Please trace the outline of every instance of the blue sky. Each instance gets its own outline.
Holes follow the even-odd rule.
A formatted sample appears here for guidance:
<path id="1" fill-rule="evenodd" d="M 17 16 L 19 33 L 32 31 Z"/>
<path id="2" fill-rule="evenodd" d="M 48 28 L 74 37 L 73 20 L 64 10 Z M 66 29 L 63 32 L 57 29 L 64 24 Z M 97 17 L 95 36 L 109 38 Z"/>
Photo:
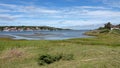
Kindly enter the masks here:
<path id="1" fill-rule="evenodd" d="M 43 26 L 47 26 L 60 27 L 65 28 L 82 29 L 93 29 L 103 25 L 104 24 L 108 22 L 112 22 L 114 24 L 120 24 L 120 0 L 0 0 L 0 25 L 4 26 L 9 25 L 20 25 Z"/>

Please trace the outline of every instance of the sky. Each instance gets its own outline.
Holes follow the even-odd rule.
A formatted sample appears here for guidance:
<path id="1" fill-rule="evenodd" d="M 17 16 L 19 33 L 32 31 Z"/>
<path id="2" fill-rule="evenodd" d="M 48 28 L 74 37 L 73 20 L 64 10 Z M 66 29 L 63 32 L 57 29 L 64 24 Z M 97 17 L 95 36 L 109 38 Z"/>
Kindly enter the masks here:
<path id="1" fill-rule="evenodd" d="M 36 26 L 48 26 L 64 28 L 79 29 L 94 29 L 104 25 L 105 23 L 110 22 L 113 24 L 120 24 L 120 0 L 0 0 L 0 26 Z"/>

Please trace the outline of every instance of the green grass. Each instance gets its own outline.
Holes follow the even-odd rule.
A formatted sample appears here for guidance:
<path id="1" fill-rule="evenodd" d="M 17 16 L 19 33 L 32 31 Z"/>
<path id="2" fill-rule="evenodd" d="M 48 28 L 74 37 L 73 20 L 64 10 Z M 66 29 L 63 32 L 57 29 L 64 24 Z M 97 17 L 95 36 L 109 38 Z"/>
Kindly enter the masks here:
<path id="1" fill-rule="evenodd" d="M 5 38 L 1 38 L 0 41 L 0 68 L 120 68 L 120 36 L 119 34 L 115 32 L 115 33 L 111 31 L 112 32 L 97 35 L 96 37 L 88 38 L 80 38 L 76 39 L 62 40 L 49 41 L 45 40 L 13 40 Z M 48 65 L 40 66 L 38 63 L 38 59 L 40 56 L 45 54 L 53 55 L 60 54 L 72 54 L 74 57 L 74 59 L 69 61 L 65 60 L 61 60 L 50 64 Z"/>

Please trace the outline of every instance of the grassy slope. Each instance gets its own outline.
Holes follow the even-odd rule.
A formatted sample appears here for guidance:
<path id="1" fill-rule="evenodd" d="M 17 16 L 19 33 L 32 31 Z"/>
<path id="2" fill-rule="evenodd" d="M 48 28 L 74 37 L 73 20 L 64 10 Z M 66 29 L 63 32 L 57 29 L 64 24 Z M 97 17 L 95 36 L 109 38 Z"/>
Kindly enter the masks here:
<path id="1" fill-rule="evenodd" d="M 35 41 L 19 40 L 1 39 L 0 40 L 0 68 L 120 68 L 120 36 L 119 34 L 114 32 L 115 31 L 111 31 L 111 32 L 104 34 L 100 34 L 96 36 L 98 37 L 90 38 L 72 39 L 68 40 L 44 41 L 46 40 Z M 41 55 L 46 53 L 47 54 L 52 54 L 50 55 L 62 53 L 67 54 L 73 54 L 74 56 L 74 60 L 68 61 L 64 61 L 62 60 L 49 65 L 41 66 L 40 67 L 37 63 L 37 60 L 40 54 Z"/>

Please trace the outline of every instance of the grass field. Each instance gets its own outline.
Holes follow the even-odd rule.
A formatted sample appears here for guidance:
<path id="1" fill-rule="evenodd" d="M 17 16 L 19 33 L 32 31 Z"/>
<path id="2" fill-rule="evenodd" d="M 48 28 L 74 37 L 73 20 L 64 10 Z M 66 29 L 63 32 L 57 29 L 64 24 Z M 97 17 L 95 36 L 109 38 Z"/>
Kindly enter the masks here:
<path id="1" fill-rule="evenodd" d="M 98 36 L 90 38 L 81 38 L 77 39 L 61 40 L 50 41 L 46 40 L 26 40 L 13 40 L 5 38 L 3 39 L 2 37 L 0 40 L 0 68 L 120 68 L 120 35 L 116 33 L 111 32 L 109 33 L 99 34 Z M 41 57 L 39 56 L 44 54 L 56 55 L 59 54 L 72 54 L 73 56 L 73 60 L 66 61 L 68 60 L 63 60 L 57 61 L 51 64 L 42 66 L 38 65 L 38 58 Z"/>

